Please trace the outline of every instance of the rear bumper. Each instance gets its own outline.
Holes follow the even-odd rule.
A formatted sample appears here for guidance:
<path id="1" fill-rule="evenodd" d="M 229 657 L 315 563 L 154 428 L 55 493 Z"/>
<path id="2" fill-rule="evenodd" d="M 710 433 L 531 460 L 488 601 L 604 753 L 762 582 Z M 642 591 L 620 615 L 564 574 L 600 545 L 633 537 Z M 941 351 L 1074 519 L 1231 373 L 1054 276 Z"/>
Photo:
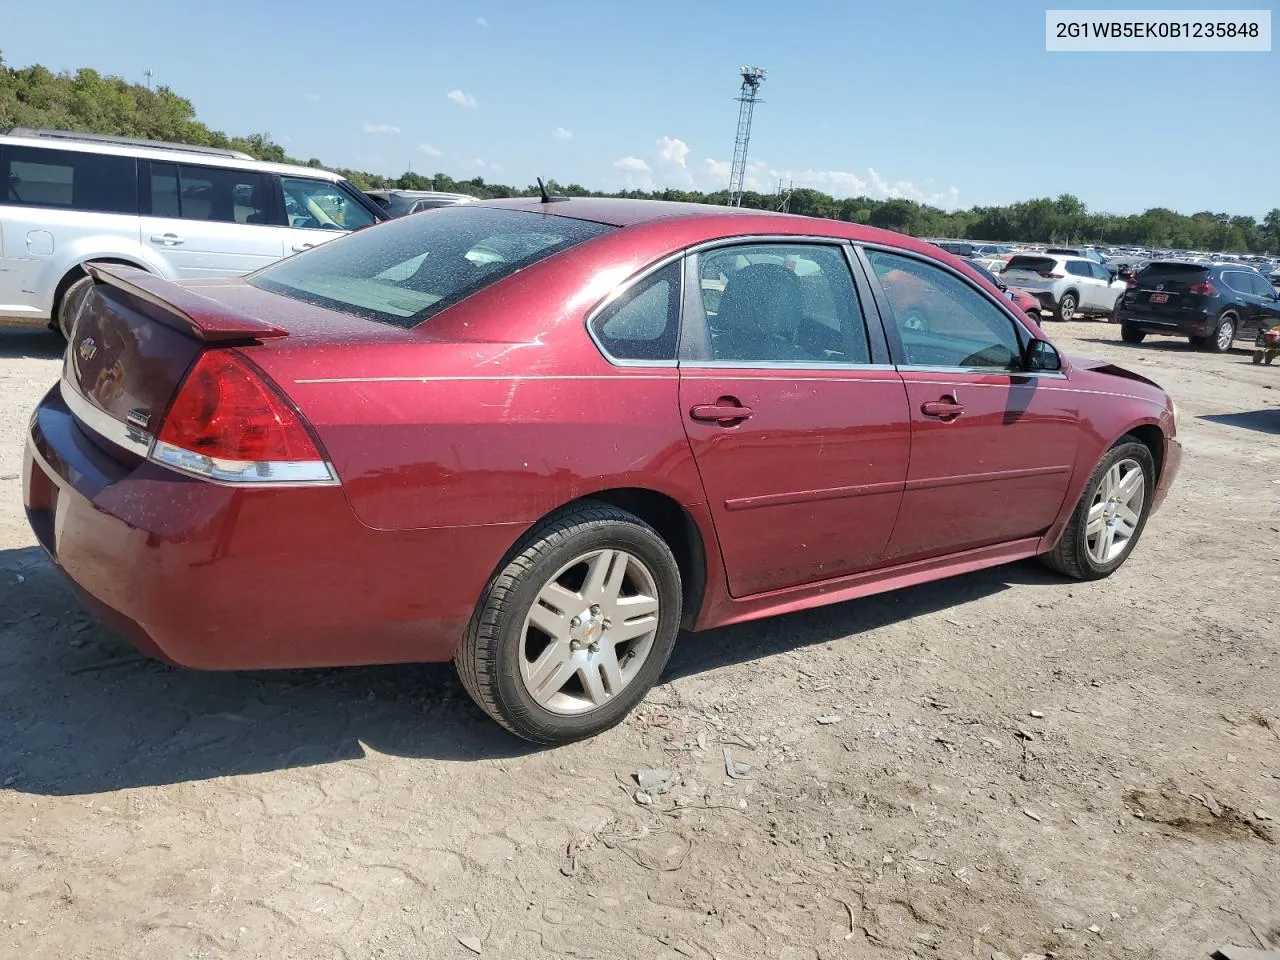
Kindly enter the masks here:
<path id="1" fill-rule="evenodd" d="M 106 455 L 81 431 L 54 386 L 31 417 L 23 469 L 24 502 L 31 527 L 53 561 L 104 618 L 148 654 L 178 665 L 204 669 L 249 669 L 449 660 L 495 565 L 524 528 L 511 525 L 378 532 L 358 522 L 339 487 L 246 490 L 184 477 L 144 461 L 132 468 Z"/>
<path id="2" fill-rule="evenodd" d="M 1184 316 L 1154 313 L 1122 307 L 1117 310 L 1117 318 L 1120 322 L 1127 323 L 1146 333 L 1175 335 L 1180 336 L 1205 336 L 1213 332 L 1216 318 L 1197 313 Z"/>

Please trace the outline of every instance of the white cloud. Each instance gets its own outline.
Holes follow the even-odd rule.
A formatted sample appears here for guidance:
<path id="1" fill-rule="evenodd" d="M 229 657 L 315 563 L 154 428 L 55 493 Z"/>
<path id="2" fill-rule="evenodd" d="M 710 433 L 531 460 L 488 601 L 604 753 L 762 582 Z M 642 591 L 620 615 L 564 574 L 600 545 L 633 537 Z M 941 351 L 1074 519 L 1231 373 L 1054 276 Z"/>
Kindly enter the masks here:
<path id="1" fill-rule="evenodd" d="M 656 141 L 659 149 L 659 154 L 663 162 L 673 164 L 683 169 L 686 165 L 686 159 L 691 149 L 683 140 L 664 136 Z"/>
<path id="2" fill-rule="evenodd" d="M 429 143 L 423 143 L 419 145 L 418 149 L 425 154 L 432 157 L 438 157 L 443 155 L 443 152 Z"/>
<path id="3" fill-rule="evenodd" d="M 643 159 L 635 156 L 626 156 L 614 162 L 613 166 L 624 171 L 635 172 L 649 172 L 651 168 Z"/>
<path id="4" fill-rule="evenodd" d="M 838 170 L 780 168 L 762 161 L 752 161 L 747 164 L 744 186 L 748 190 L 770 194 L 776 192 L 780 179 L 784 184 L 820 190 L 840 199 L 857 196 L 867 196 L 878 200 L 902 198 L 947 209 L 953 209 L 959 206 L 959 191 L 954 185 L 944 190 L 924 190 L 907 180 L 891 181 L 883 177 L 873 168 L 868 168 L 864 176 L 852 171 Z M 731 162 L 706 158 L 701 183 L 709 190 L 724 189 L 727 185 L 731 169 Z"/>
<path id="5" fill-rule="evenodd" d="M 396 134 L 400 133 L 400 127 L 388 124 L 381 124 L 369 122 L 363 123 L 363 132 L 371 134 Z"/>
<path id="6" fill-rule="evenodd" d="M 447 94 L 448 99 L 458 105 L 467 108 L 473 108 L 477 107 L 477 100 L 472 96 L 465 93 L 459 89 L 455 89 Z"/>
<path id="7" fill-rule="evenodd" d="M 573 132 L 563 127 L 558 127 L 553 131 L 553 135 L 556 139 L 565 140 L 569 140 L 573 138 Z"/>
<path id="8" fill-rule="evenodd" d="M 476 18 L 475 21 L 476 25 L 484 29 L 488 29 L 490 25 L 485 17 L 481 16 Z"/>
<path id="9" fill-rule="evenodd" d="M 304 95 L 307 100 L 314 103 L 319 102 L 321 98 L 318 94 L 314 93 L 306 93 Z"/>

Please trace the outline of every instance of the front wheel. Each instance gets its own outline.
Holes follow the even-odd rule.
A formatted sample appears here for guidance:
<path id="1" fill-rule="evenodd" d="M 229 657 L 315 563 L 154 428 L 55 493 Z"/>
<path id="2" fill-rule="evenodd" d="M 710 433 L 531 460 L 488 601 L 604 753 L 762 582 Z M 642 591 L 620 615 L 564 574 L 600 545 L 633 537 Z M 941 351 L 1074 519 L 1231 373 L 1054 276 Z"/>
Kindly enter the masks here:
<path id="1" fill-rule="evenodd" d="M 628 512 L 603 503 L 587 503 L 561 512 L 530 532 L 516 554 L 490 580 L 454 659 L 464 686 L 483 710 L 514 734 L 541 744 L 560 744 L 590 737 L 617 724 L 636 706 L 659 677 L 674 645 L 680 622 L 682 597 L 680 572 L 672 551 L 652 527 Z"/>
<path id="2" fill-rule="evenodd" d="M 1127 436 L 1106 454 L 1095 470 L 1057 545 L 1040 558 L 1046 565 L 1077 580 L 1094 580 L 1108 576 L 1122 565 L 1136 545 L 1148 518 L 1155 480 L 1154 462 L 1149 448 Z"/>
<path id="3" fill-rule="evenodd" d="M 1071 293 L 1067 293 L 1060 299 L 1055 312 L 1056 319 L 1060 321 L 1071 321 L 1076 315 L 1078 307 L 1078 301 L 1075 295 Z"/>

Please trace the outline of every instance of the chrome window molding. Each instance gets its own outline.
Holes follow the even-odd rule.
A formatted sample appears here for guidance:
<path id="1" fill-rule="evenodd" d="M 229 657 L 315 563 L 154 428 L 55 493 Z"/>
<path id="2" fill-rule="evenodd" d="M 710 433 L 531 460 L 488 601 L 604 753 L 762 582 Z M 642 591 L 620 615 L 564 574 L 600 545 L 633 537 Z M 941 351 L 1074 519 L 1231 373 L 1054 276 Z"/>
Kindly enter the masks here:
<path id="1" fill-rule="evenodd" d="M 680 250 L 648 265 L 619 284 L 588 312 L 585 319 L 586 332 L 604 358 L 613 366 L 648 367 L 674 367 L 678 365 L 675 357 L 668 360 L 648 360 L 617 358 L 612 355 L 592 328 L 597 317 L 633 288 L 666 267 L 683 260 L 686 251 Z M 678 302 L 677 319 L 676 352 L 678 353 L 680 338 L 679 325 L 683 322 L 684 271 L 680 270 L 680 287 L 676 294 Z"/>
<path id="2" fill-rule="evenodd" d="M 903 364 L 896 367 L 900 373 L 935 373 L 969 375 L 985 375 L 1015 378 L 1032 378 L 1067 379 L 1067 375 L 1064 371 L 1009 369 L 1002 368 Z"/>
<path id="3" fill-rule="evenodd" d="M 680 369 L 747 369 L 820 372 L 825 371 L 890 371 L 894 369 L 891 364 L 787 361 L 743 361 L 721 360 L 711 361 L 694 360 L 679 362 Z"/>

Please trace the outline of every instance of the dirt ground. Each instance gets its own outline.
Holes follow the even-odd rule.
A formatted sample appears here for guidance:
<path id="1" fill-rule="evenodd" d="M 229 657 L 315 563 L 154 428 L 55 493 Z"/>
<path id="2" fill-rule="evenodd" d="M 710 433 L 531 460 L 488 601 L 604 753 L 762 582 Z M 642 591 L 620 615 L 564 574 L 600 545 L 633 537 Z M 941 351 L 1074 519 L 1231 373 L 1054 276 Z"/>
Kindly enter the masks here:
<path id="1" fill-rule="evenodd" d="M 1218 945 L 1280 943 L 1280 368 L 1252 367 L 1246 352 L 1207 356 L 1173 340 L 1126 347 L 1112 324 L 1083 322 L 1049 327 L 1066 350 L 1125 363 L 1161 382 L 1178 400 L 1186 457 L 1180 480 L 1128 564 L 1108 581 L 1071 584 L 1030 562 L 793 616 L 682 638 L 665 680 L 627 724 L 589 743 L 532 751 L 480 715 L 446 666 L 216 675 L 180 671 L 144 660 L 86 619 L 35 543 L 21 512 L 21 450 L 28 413 L 58 371 L 58 344 L 45 332 L 0 330 L 0 957 L 7 958 L 502 958 L 844 958 L 1205 957 Z M 637 802 L 633 775 L 643 767 L 670 771 L 675 786 Z M 749 769 L 742 780 L 727 777 L 725 751 Z"/>

